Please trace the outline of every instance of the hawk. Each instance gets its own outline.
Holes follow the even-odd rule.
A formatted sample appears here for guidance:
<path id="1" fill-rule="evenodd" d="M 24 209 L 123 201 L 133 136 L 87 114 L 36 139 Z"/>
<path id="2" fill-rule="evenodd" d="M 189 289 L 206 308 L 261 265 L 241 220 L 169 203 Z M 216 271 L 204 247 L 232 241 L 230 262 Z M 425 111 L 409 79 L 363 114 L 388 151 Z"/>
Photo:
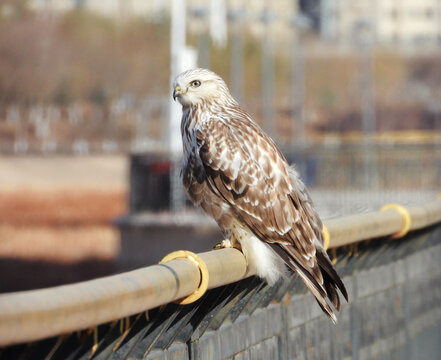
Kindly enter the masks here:
<path id="1" fill-rule="evenodd" d="M 191 200 L 215 220 L 228 240 L 223 242 L 224 246 L 240 247 L 249 265 L 255 268 L 258 275 L 271 286 L 290 269 L 298 273 L 325 313 L 336 323 L 336 317 L 328 301 L 339 311 L 341 306 L 337 288 L 348 302 L 348 296 L 344 285 L 334 268 L 323 246 L 322 224 L 306 188 L 295 169 L 291 167 L 273 141 L 232 97 L 226 84 L 218 75 L 208 70 L 198 68 L 183 72 L 173 81 L 173 98 L 178 100 L 182 106 L 181 130 L 184 154 L 182 172 L 183 184 Z"/>

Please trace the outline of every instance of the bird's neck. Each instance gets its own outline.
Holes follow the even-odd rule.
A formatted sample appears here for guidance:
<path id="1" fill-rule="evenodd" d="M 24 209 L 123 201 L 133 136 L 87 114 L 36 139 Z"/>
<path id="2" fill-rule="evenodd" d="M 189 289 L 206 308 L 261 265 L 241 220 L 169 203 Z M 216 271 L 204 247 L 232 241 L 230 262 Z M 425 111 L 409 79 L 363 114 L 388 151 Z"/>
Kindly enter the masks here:
<path id="1" fill-rule="evenodd" d="M 183 136 L 190 136 L 200 123 L 207 120 L 215 118 L 220 119 L 225 122 L 229 122 L 230 117 L 225 115 L 231 112 L 227 111 L 232 108 L 236 108 L 237 110 L 238 105 L 232 97 L 227 97 L 229 98 L 213 99 L 187 105 L 183 105 L 182 110 L 183 112 L 181 126 L 181 132 Z"/>
<path id="2" fill-rule="evenodd" d="M 190 115 L 207 113 L 214 114 L 220 113 L 225 111 L 225 109 L 232 107 L 237 106 L 237 102 L 230 96 L 226 97 L 214 98 L 209 100 L 201 101 L 196 103 L 183 106 L 182 110 L 184 114 L 190 114 Z"/>

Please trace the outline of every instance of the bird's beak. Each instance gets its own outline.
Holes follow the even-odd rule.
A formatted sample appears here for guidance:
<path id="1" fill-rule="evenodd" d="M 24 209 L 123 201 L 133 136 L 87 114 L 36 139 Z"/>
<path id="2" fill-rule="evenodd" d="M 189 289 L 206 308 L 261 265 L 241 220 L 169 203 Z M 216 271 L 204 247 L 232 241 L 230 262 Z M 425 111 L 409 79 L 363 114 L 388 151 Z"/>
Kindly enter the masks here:
<path id="1" fill-rule="evenodd" d="M 174 90 L 173 93 L 173 98 L 175 102 L 176 100 L 176 98 L 180 95 L 182 94 L 181 89 L 182 88 L 178 85 L 177 85 Z"/>

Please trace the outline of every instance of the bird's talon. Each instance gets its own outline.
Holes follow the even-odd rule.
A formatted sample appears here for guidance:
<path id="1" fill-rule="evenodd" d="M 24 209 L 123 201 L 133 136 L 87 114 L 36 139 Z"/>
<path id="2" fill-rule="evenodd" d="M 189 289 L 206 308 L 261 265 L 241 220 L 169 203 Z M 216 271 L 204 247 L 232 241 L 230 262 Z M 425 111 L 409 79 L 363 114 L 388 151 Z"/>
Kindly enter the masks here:
<path id="1" fill-rule="evenodd" d="M 232 248 L 233 246 L 230 240 L 229 239 L 226 239 L 222 240 L 221 244 L 222 248 Z"/>
<path id="2" fill-rule="evenodd" d="M 221 243 L 216 244 L 213 248 L 213 250 L 217 250 L 222 249 L 222 247 Z"/>
<path id="3" fill-rule="evenodd" d="M 225 248 L 230 248 L 234 247 L 229 239 L 225 239 L 220 242 L 221 243 L 216 244 L 213 250 L 217 250 Z"/>

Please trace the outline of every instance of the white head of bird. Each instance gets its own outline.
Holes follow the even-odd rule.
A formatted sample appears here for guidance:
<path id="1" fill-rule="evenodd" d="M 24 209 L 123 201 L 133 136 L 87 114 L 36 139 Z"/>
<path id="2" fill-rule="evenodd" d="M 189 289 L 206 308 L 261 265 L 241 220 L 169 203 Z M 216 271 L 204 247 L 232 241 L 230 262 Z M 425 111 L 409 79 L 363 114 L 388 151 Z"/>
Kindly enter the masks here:
<path id="1" fill-rule="evenodd" d="M 227 86 L 221 77 L 209 70 L 201 68 L 197 68 L 195 69 L 187 70 L 176 77 L 173 83 L 173 97 L 175 101 L 177 98 L 183 107 L 187 107 L 200 105 L 215 102 L 222 103 L 235 102 L 231 96 Z"/>

